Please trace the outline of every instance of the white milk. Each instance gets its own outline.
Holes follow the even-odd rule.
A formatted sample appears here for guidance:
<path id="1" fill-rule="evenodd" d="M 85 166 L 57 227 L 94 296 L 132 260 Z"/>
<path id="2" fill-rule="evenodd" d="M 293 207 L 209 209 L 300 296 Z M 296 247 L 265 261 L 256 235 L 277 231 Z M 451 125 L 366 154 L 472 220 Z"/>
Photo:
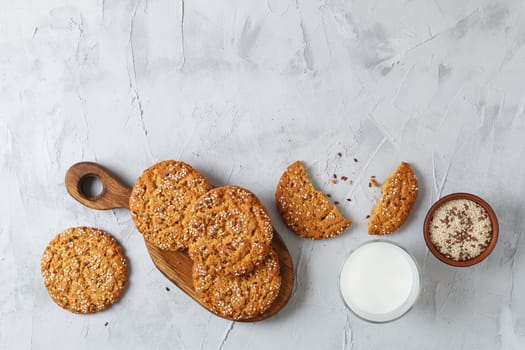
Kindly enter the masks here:
<path id="1" fill-rule="evenodd" d="M 367 320 L 375 322 L 385 322 L 398 318 L 408 311 L 416 300 L 419 293 L 420 285 L 419 269 L 414 259 L 402 248 L 388 241 L 376 240 L 364 244 L 351 253 L 344 263 L 340 275 L 340 290 L 343 298 L 348 307 L 357 315 Z"/>

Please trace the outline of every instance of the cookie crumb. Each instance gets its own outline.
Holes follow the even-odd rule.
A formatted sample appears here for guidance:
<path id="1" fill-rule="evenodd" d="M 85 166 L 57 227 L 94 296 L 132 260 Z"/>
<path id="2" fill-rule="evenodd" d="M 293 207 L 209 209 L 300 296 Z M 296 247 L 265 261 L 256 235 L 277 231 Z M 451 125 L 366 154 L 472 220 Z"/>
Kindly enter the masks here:
<path id="1" fill-rule="evenodd" d="M 371 177 L 370 181 L 369 182 L 369 187 L 378 187 L 379 185 L 375 178 L 376 177 Z"/>
<path id="2" fill-rule="evenodd" d="M 337 180 L 335 178 L 331 180 L 332 185 L 333 184 L 337 184 Z"/>

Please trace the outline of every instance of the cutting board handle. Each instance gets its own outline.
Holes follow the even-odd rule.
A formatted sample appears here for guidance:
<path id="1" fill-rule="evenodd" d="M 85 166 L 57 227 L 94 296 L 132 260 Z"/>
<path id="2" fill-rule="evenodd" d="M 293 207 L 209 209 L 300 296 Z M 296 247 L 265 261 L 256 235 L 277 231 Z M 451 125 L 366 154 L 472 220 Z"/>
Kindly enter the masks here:
<path id="1" fill-rule="evenodd" d="M 66 188 L 69 194 L 79 202 L 87 207 L 100 210 L 106 210 L 118 208 L 129 208 L 129 199 L 131 192 L 131 188 L 125 184 L 116 176 L 106 168 L 94 162 L 80 162 L 70 167 L 66 174 L 65 179 Z M 102 189 L 99 194 L 92 196 L 86 193 L 84 187 L 86 181 L 94 178 L 97 179 L 102 183 Z"/>

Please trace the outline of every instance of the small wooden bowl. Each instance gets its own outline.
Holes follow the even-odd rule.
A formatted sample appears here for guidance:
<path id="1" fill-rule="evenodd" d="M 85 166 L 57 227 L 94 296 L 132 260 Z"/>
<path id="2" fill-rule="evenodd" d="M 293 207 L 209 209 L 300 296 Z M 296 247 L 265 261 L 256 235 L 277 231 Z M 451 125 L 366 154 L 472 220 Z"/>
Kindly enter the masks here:
<path id="1" fill-rule="evenodd" d="M 436 258 L 445 263 L 452 266 L 465 267 L 475 265 L 482 261 L 491 253 L 495 246 L 499 235 L 499 224 L 495 213 L 488 203 L 479 197 L 468 193 L 453 193 L 440 199 L 432 205 L 427 214 L 424 222 L 423 231 L 426 244 L 428 248 Z M 430 238 L 430 221 L 434 214 L 437 208 L 447 202 L 456 199 L 465 199 L 473 201 L 483 207 L 488 214 L 492 225 L 492 238 L 487 248 L 478 256 L 469 260 L 463 261 L 457 261 L 445 256 L 435 247 Z"/>

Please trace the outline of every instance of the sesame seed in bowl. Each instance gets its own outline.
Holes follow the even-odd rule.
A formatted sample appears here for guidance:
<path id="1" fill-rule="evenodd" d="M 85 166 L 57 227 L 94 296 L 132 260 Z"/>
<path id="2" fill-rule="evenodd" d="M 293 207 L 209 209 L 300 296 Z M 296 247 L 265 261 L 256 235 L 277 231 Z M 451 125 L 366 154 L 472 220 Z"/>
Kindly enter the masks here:
<path id="1" fill-rule="evenodd" d="M 468 193 L 454 193 L 441 198 L 431 207 L 426 216 L 423 230 L 426 243 L 430 251 L 441 261 L 449 265 L 463 267 L 475 265 L 485 259 L 493 250 L 497 241 L 499 230 L 497 218 L 489 204 L 479 197 Z"/>

